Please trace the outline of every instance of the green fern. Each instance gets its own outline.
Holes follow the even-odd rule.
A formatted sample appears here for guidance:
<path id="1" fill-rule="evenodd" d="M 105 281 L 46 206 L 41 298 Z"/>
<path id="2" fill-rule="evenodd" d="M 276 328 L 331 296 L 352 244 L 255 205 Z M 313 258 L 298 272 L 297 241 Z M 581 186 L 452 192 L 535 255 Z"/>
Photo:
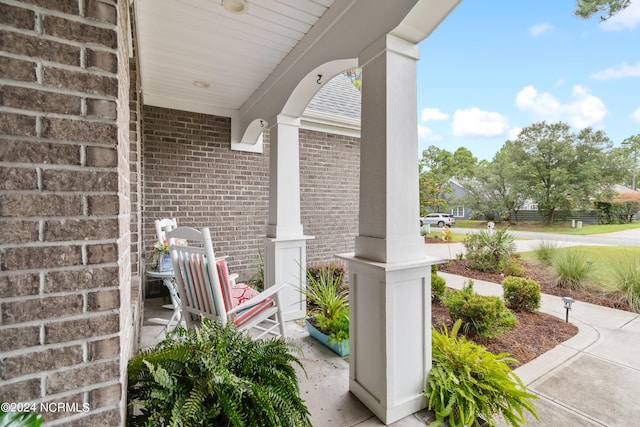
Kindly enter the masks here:
<path id="1" fill-rule="evenodd" d="M 143 352 L 130 360 L 128 367 L 128 395 L 130 411 L 128 426 L 310 426 L 309 411 L 300 397 L 298 381 L 294 365 L 302 366 L 298 358 L 291 353 L 300 351 L 293 343 L 282 340 L 253 340 L 230 323 L 225 327 L 205 319 L 199 328 L 179 329 L 173 339 L 164 341 L 154 348 Z"/>
<path id="2" fill-rule="evenodd" d="M 440 426 L 446 421 L 450 427 L 474 426 L 478 425 L 478 418 L 482 418 L 491 426 L 495 426 L 494 415 L 500 415 L 508 425 L 517 426 L 525 423 L 524 411 L 530 412 L 538 421 L 537 410 L 529 400 L 538 398 L 527 392 L 521 380 L 509 367 L 509 363 L 518 362 L 507 353 L 493 354 L 483 347 L 468 341 L 464 336 L 457 337 L 462 322 L 458 319 L 449 335 L 445 326 L 440 333 L 432 327 L 432 353 L 433 361 L 425 392 L 428 399 L 428 409 L 434 411 L 437 419 L 430 426 Z"/>

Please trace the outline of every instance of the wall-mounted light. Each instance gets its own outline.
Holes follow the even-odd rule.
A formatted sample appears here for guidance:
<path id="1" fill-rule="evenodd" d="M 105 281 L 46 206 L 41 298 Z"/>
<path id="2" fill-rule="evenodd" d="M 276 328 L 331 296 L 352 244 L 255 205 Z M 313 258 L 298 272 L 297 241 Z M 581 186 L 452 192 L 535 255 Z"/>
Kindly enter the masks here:
<path id="1" fill-rule="evenodd" d="M 248 8 L 248 4 L 247 4 L 246 0 L 222 0 L 222 7 L 229 12 L 239 14 L 247 12 Z"/>
<path id="2" fill-rule="evenodd" d="M 210 83 L 204 81 L 200 81 L 198 80 L 193 82 L 193 85 L 199 88 L 205 89 L 210 87 Z"/>
<path id="3" fill-rule="evenodd" d="M 563 303 L 564 303 L 564 307 L 566 311 L 566 322 L 568 322 L 569 312 L 570 309 L 571 311 L 571 307 L 575 300 L 569 297 L 562 297 Z"/>

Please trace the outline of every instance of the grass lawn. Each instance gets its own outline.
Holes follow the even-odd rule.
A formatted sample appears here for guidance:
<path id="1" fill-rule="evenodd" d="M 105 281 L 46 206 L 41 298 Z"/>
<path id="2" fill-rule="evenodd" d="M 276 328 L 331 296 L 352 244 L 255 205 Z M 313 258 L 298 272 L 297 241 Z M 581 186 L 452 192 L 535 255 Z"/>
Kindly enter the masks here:
<path id="1" fill-rule="evenodd" d="M 571 228 L 571 221 L 563 222 L 558 221 L 552 225 L 547 225 L 537 222 L 522 222 L 515 224 L 497 223 L 495 227 L 499 227 L 505 224 L 510 230 L 519 231 L 546 232 L 553 233 L 579 235 L 586 235 L 607 233 L 627 230 L 632 229 L 640 228 L 640 221 L 636 221 L 632 223 L 628 224 L 592 225 L 585 224 L 582 228 Z M 474 220 L 456 220 L 456 226 L 463 228 L 486 228 L 486 221 Z"/>
<path id="2" fill-rule="evenodd" d="M 617 265 L 622 262 L 640 263 L 640 247 L 606 246 L 576 246 L 568 248 L 557 248 L 558 251 L 576 250 L 577 249 L 583 252 L 587 260 L 592 262 L 592 269 L 590 273 L 589 283 L 594 286 L 609 290 L 615 289 L 616 285 L 613 279 L 612 270 Z M 533 262 L 538 262 L 535 252 L 525 252 L 521 254 L 522 259 Z"/>

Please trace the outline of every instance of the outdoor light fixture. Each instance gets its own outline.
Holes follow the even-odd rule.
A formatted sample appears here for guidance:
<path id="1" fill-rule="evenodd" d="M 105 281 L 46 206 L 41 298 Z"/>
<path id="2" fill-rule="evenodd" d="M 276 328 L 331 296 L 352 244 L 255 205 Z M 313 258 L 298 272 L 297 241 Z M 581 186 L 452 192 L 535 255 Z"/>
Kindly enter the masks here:
<path id="1" fill-rule="evenodd" d="M 569 310 L 571 309 L 571 305 L 575 302 L 575 300 L 569 297 L 562 297 L 563 303 L 564 303 L 564 307 L 566 310 L 566 322 L 568 323 Z"/>
<path id="2" fill-rule="evenodd" d="M 245 13 L 248 9 L 248 5 L 246 0 L 222 0 L 222 7 L 229 12 L 238 14 Z"/>

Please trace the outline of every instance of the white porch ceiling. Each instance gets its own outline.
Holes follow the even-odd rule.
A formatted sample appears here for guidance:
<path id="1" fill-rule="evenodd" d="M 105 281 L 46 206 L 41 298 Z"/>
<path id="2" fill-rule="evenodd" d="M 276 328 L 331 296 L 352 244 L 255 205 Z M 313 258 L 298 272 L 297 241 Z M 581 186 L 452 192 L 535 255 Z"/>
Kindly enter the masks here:
<path id="1" fill-rule="evenodd" d="M 390 33 L 411 43 L 417 43 L 429 35 L 461 0 L 247 0 L 248 10 L 240 15 L 229 12 L 222 6 L 222 0 L 129 0 L 134 2 L 143 103 L 150 105 L 232 117 L 232 143 L 255 144 L 261 131 L 256 124 L 270 124 L 286 105 L 289 110 L 301 112 L 310 98 L 318 89 L 315 74 L 324 74 L 325 82 L 335 74 L 356 65 L 359 54 L 382 36 Z M 209 87 L 201 88 L 194 86 L 195 81 L 205 82 Z M 290 96 L 295 91 L 297 98 L 290 102 Z"/>
<path id="2" fill-rule="evenodd" d="M 220 0 L 135 0 L 138 30 L 140 67 L 143 84 L 143 98 L 145 103 L 167 107 L 223 113 L 227 110 L 239 110 L 243 104 L 281 62 L 332 4 L 335 0 L 249 0 L 247 13 L 233 14 L 224 9 Z M 193 85 L 194 81 L 207 82 L 211 87 L 201 89 Z"/>

